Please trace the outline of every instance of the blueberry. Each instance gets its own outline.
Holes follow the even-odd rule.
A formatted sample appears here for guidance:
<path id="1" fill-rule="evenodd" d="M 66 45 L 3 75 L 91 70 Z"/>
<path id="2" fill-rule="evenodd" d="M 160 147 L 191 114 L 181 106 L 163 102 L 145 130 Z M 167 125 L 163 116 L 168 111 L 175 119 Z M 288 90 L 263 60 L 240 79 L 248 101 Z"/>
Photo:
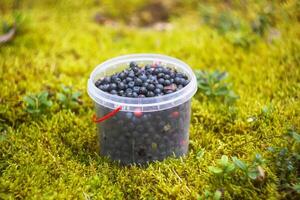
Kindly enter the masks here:
<path id="1" fill-rule="evenodd" d="M 143 82 L 140 78 L 136 78 L 138 79 L 135 79 L 135 84 L 136 86 L 140 86 L 144 83 Z"/>
<path id="2" fill-rule="evenodd" d="M 143 81 L 141 82 L 145 82 L 147 80 L 147 76 L 145 74 L 141 74 L 143 75 L 139 76 L 139 79 Z"/>
<path id="3" fill-rule="evenodd" d="M 164 85 L 165 86 L 169 86 L 171 83 L 171 81 L 169 80 L 165 80 Z"/>
<path id="4" fill-rule="evenodd" d="M 173 72 L 170 72 L 169 74 L 171 78 L 175 78 L 176 76 L 177 75 Z"/>
<path id="5" fill-rule="evenodd" d="M 148 91 L 146 96 L 149 97 L 154 97 L 155 96 L 154 92 L 150 91 Z"/>
<path id="6" fill-rule="evenodd" d="M 181 84 L 181 78 L 177 77 L 174 79 L 174 81 L 177 85 Z"/>
<path id="7" fill-rule="evenodd" d="M 158 73 L 162 73 L 163 72 L 163 68 L 162 67 L 158 67 L 156 68 L 158 72 Z"/>
<path id="8" fill-rule="evenodd" d="M 112 82 L 114 83 L 118 83 L 121 82 L 121 79 L 116 76 L 117 77 L 112 78 Z"/>
<path id="9" fill-rule="evenodd" d="M 106 77 L 103 79 L 104 83 L 111 83 L 111 77 Z"/>
<path id="10" fill-rule="evenodd" d="M 121 96 L 124 96 L 125 95 L 125 91 L 123 90 L 121 90 L 117 93 Z"/>
<path id="11" fill-rule="evenodd" d="M 182 82 L 181 80 L 183 86 L 186 86 L 189 82 L 189 80 L 183 79 L 182 78 Z"/>
<path id="12" fill-rule="evenodd" d="M 130 81 L 128 84 L 129 89 L 130 88 L 133 88 L 135 84 L 134 81 Z"/>
<path id="13" fill-rule="evenodd" d="M 150 83 L 147 87 L 148 90 L 153 91 L 155 89 L 155 85 L 151 84 Z"/>
<path id="14" fill-rule="evenodd" d="M 164 75 L 164 79 L 170 79 L 171 78 L 170 75 L 166 74 Z"/>
<path id="15" fill-rule="evenodd" d="M 146 87 L 150 84 L 146 82 L 141 85 L 144 87 Z"/>
<path id="16" fill-rule="evenodd" d="M 126 97 L 133 97 L 133 93 L 131 92 L 126 92 Z"/>
<path id="17" fill-rule="evenodd" d="M 135 76 L 134 72 L 131 70 L 128 75 L 128 77 L 134 78 Z"/>
<path id="18" fill-rule="evenodd" d="M 155 95 L 156 94 L 160 94 L 161 92 L 161 90 L 157 88 L 154 90 Z"/>
<path id="19" fill-rule="evenodd" d="M 113 89 L 113 90 L 110 91 L 110 93 L 114 95 L 118 94 L 118 92 L 117 91 Z"/>
<path id="20" fill-rule="evenodd" d="M 119 82 L 118 85 L 118 89 L 122 90 L 125 89 L 125 84 L 123 82 Z"/>
<path id="21" fill-rule="evenodd" d="M 138 98 L 138 93 L 136 92 L 132 92 L 132 97 L 136 98 L 137 96 Z"/>
<path id="22" fill-rule="evenodd" d="M 158 79 L 158 83 L 163 84 L 164 84 L 165 80 L 166 79 L 160 78 Z"/>
<path id="23" fill-rule="evenodd" d="M 116 90 L 117 88 L 117 87 L 116 83 L 112 83 L 109 85 L 109 89 L 112 90 Z"/>
<path id="24" fill-rule="evenodd" d="M 137 63 L 133 61 L 132 62 L 131 61 L 129 65 L 130 67 L 131 68 L 138 67 Z"/>
<path id="25" fill-rule="evenodd" d="M 140 98 L 144 98 L 147 97 L 143 94 L 139 94 L 138 97 Z"/>
<path id="26" fill-rule="evenodd" d="M 98 87 L 102 84 L 102 80 L 98 79 L 100 80 L 98 80 L 95 82 L 95 86 Z"/>
<path id="27" fill-rule="evenodd" d="M 140 87 L 138 86 L 134 86 L 133 88 L 133 92 L 139 93 L 140 89 Z"/>
<path id="28" fill-rule="evenodd" d="M 166 75 L 164 73 L 160 73 L 156 76 L 159 78 L 162 78 Z"/>
<path id="29" fill-rule="evenodd" d="M 161 90 L 165 89 L 163 88 L 165 87 L 161 84 L 156 84 L 156 88 L 160 89 Z"/>
<path id="30" fill-rule="evenodd" d="M 142 87 L 144 86 L 140 87 L 140 91 L 139 89 L 140 93 L 141 94 L 147 94 L 147 90 L 146 87 Z"/>
<path id="31" fill-rule="evenodd" d="M 153 70 L 153 74 L 154 74 L 156 75 L 160 73 L 158 68 L 156 68 Z"/>
<path id="32" fill-rule="evenodd" d="M 124 79 L 128 76 L 123 72 L 122 72 L 118 74 L 120 75 L 118 77 L 123 80 Z"/>
<path id="33" fill-rule="evenodd" d="M 126 80 L 127 83 L 134 80 L 132 79 L 134 78 L 129 77 L 127 77 Z"/>
<path id="34" fill-rule="evenodd" d="M 130 88 L 127 88 L 126 91 L 126 93 L 132 93 L 134 91 Z"/>
<path id="35" fill-rule="evenodd" d="M 176 77 L 183 78 L 184 78 L 184 75 L 182 73 L 178 72 L 177 74 L 176 72 Z"/>

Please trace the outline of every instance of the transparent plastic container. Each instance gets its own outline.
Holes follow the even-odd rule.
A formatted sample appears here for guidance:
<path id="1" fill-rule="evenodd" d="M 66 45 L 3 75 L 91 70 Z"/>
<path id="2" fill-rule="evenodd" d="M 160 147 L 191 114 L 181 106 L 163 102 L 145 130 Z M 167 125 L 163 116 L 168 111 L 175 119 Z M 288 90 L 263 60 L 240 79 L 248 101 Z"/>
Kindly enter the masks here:
<path id="1" fill-rule="evenodd" d="M 100 154 L 111 158 L 112 160 L 119 161 L 123 164 L 133 164 L 131 163 L 142 164 L 157 160 L 162 160 L 169 156 L 174 156 L 178 157 L 186 154 L 188 150 L 189 138 L 189 129 L 191 109 L 191 100 L 197 89 L 196 78 L 193 72 L 189 66 L 180 60 L 167 56 L 156 54 L 132 54 L 111 59 L 97 66 L 92 73 L 88 81 L 88 93 L 95 103 L 96 115 L 99 118 L 121 107 L 120 111 L 113 116 L 102 122 L 97 124 L 100 143 Z M 114 95 L 102 91 L 95 86 L 95 83 L 99 78 L 109 76 L 128 67 L 131 61 L 135 61 L 140 66 L 147 64 L 159 63 L 164 66 L 172 68 L 187 75 L 190 82 L 183 88 L 173 93 L 162 96 L 141 98 L 131 98 Z"/>

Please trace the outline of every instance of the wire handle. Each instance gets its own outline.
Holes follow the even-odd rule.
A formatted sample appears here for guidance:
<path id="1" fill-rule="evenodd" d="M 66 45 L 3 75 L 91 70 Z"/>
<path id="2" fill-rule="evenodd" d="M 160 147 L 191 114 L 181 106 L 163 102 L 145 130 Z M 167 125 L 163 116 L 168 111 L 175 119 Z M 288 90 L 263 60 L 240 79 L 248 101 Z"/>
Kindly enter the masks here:
<path id="1" fill-rule="evenodd" d="M 97 119 L 97 118 L 96 114 L 93 115 L 92 120 L 94 123 L 99 123 L 112 117 L 118 113 L 121 109 L 123 107 L 119 106 L 118 107 L 109 113 L 100 118 Z"/>

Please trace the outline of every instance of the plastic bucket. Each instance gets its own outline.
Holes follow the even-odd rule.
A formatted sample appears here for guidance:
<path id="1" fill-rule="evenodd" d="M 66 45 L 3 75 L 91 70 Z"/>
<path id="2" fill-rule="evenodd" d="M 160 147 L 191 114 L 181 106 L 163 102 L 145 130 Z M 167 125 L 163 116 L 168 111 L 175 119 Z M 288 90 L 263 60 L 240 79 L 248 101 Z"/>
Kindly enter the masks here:
<path id="1" fill-rule="evenodd" d="M 108 114 L 110 117 L 98 124 L 98 133 L 100 144 L 100 155 L 107 156 L 116 161 L 120 161 L 123 164 L 130 164 L 134 163 L 141 164 L 157 160 L 162 160 L 169 156 L 174 156 L 178 157 L 186 154 L 188 150 L 189 138 L 189 129 L 191 109 L 191 100 L 197 89 L 196 78 L 193 72 L 189 66 L 180 60 L 167 56 L 156 54 L 133 54 L 110 59 L 97 66 L 91 74 L 88 83 L 88 93 L 95 103 L 96 115 L 99 119 Z M 175 69 L 186 74 L 191 82 L 183 88 L 173 93 L 162 96 L 142 98 L 131 98 L 112 95 L 101 90 L 96 87 L 95 83 L 99 78 L 112 75 L 114 73 L 119 72 L 128 67 L 130 61 L 134 61 L 140 65 L 160 63 L 161 65 Z"/>

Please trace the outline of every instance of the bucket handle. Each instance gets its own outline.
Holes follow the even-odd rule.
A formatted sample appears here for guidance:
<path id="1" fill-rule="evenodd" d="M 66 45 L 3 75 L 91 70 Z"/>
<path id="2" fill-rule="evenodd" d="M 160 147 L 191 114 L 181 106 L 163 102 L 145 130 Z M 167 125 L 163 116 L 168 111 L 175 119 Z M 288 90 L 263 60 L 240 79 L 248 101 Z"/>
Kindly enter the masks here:
<path id="1" fill-rule="evenodd" d="M 119 106 L 118 107 L 109 113 L 105 115 L 104 116 L 97 119 L 97 117 L 95 113 L 92 117 L 92 121 L 95 123 L 99 123 L 112 117 L 118 113 L 122 108 L 123 107 Z"/>

